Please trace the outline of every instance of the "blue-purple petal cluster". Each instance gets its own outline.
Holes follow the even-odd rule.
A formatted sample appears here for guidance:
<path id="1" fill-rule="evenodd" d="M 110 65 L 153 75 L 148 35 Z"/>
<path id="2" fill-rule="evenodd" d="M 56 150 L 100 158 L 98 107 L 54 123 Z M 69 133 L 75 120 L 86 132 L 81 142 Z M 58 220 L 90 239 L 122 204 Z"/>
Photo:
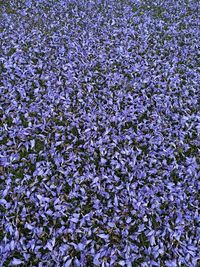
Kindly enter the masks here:
<path id="1" fill-rule="evenodd" d="M 200 188 L 200 117 L 199 32 L 199 2 L 194 0 L 178 0 L 152 1 L 126 0 L 122 1 L 106 0 L 80 1 L 58 0 L 29 0 L 17 1 L 11 0 L 0 3 L 0 37 L 1 41 L 0 56 L 0 257 L 0 266 L 77 267 L 98 266 L 157 267 L 197 267 L 200 262 L 199 192 Z"/>

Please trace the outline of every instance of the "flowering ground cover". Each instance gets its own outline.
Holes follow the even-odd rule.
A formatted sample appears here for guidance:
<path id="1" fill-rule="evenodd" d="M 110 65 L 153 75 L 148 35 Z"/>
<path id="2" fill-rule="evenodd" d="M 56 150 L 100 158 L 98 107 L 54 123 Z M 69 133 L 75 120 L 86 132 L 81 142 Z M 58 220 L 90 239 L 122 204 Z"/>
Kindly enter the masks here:
<path id="1" fill-rule="evenodd" d="M 197 267 L 200 261 L 199 195 L 200 181 L 199 135 L 200 131 L 199 62 L 199 2 L 194 0 L 135 1 L 131 0 L 118 1 L 110 0 L 78 1 L 56 0 L 29 0 L 17 1 L 0 1 L 0 74 L 0 151 L 0 266 L 79 267 L 102 266 L 153 267 Z"/>

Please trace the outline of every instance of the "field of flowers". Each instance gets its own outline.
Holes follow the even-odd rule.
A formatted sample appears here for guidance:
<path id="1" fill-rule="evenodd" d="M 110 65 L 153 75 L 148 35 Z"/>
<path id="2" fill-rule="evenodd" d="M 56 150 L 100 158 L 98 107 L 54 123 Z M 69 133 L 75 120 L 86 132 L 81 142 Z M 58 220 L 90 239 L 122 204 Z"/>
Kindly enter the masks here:
<path id="1" fill-rule="evenodd" d="M 0 1 L 0 189 L 0 266 L 77 267 L 119 266 L 136 267 L 197 267 L 200 262 L 199 194 L 200 190 L 200 127 L 199 58 L 200 54 L 199 1 L 187 0 L 140 1 L 136 0 L 95 0 L 91 1 L 57 0 Z"/>

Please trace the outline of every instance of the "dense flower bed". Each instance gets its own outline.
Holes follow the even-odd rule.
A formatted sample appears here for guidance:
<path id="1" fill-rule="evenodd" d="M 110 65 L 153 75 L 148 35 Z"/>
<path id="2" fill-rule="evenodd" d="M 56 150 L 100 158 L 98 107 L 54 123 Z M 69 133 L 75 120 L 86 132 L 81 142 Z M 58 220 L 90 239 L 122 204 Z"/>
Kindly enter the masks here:
<path id="1" fill-rule="evenodd" d="M 136 266 L 197 267 L 200 259 L 199 248 L 200 233 L 198 208 L 199 204 L 200 175 L 199 142 L 200 123 L 198 91 L 200 79 L 198 71 L 199 41 L 199 2 L 194 0 L 138 1 L 129 0 L 119 1 L 110 0 L 78 1 L 29 0 L 19 1 L 10 0 L 1 3 L 1 31 L 0 66 L 1 70 L 0 93 L 1 104 L 0 141 L 0 266 L 37 266 L 42 267 L 67 266 Z"/>

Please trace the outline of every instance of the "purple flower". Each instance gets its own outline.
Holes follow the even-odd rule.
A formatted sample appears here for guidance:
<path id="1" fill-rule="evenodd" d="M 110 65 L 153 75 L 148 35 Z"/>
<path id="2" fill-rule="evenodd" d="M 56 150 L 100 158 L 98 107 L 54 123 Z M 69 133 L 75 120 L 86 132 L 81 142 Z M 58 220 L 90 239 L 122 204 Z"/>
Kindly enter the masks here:
<path id="1" fill-rule="evenodd" d="M 156 1 L 149 3 L 138 1 L 62 1 L 42 1 L 10 1 L 2 5 L 2 43 L 0 61 L 1 76 L 0 91 L 1 99 L 0 120 L 0 237 L 0 260 L 3 265 L 72 266 L 130 266 L 134 265 L 139 266 L 197 266 L 199 258 L 198 248 L 199 230 L 198 225 L 199 157 L 199 117 L 198 113 L 199 95 L 198 50 L 198 1 Z"/>

